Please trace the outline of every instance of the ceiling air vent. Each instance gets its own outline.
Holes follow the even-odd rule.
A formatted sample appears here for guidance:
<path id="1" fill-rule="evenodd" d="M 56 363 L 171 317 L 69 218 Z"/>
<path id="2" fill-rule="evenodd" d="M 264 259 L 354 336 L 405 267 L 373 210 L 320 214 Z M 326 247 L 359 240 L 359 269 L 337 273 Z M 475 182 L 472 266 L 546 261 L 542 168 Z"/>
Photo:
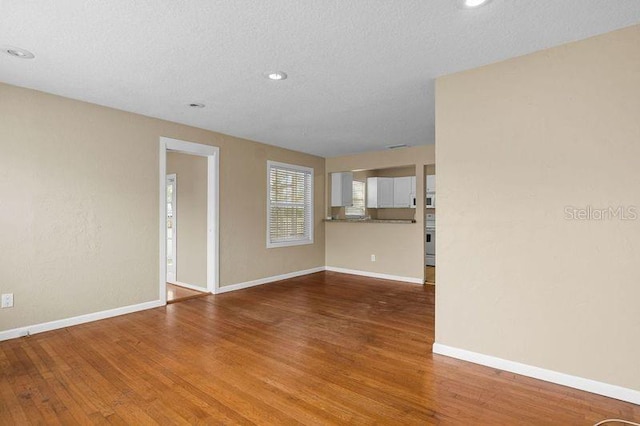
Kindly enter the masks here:
<path id="1" fill-rule="evenodd" d="M 398 144 L 396 145 L 392 145 L 385 147 L 388 149 L 394 149 L 405 148 L 409 146 L 406 144 Z"/>

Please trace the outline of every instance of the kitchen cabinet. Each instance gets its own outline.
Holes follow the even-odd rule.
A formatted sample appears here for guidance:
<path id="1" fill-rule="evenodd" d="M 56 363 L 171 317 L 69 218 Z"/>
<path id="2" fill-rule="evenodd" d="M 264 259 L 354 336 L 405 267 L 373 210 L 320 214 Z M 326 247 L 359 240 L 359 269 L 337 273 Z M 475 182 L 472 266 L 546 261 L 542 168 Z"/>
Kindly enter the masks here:
<path id="1" fill-rule="evenodd" d="M 394 178 L 380 177 L 373 177 L 371 178 L 367 178 L 367 208 L 394 208 Z"/>
<path id="2" fill-rule="evenodd" d="M 349 172 L 342 172 L 338 173 L 331 173 L 331 207 L 353 206 L 353 173 Z"/>
<path id="3" fill-rule="evenodd" d="M 397 177 L 393 179 L 394 185 L 394 198 L 393 207 L 398 208 L 410 208 L 415 207 L 415 177 L 406 176 L 408 177 Z"/>
<path id="4" fill-rule="evenodd" d="M 384 177 L 373 177 L 367 179 L 367 208 L 416 208 L 416 183 L 415 176 L 408 176 L 406 177 L 398 177 L 394 178 Z"/>
<path id="5" fill-rule="evenodd" d="M 417 207 L 416 190 L 416 176 L 411 176 L 410 179 L 410 192 L 409 196 L 410 200 L 410 206 L 411 208 L 415 208 Z"/>
<path id="6" fill-rule="evenodd" d="M 425 192 L 431 193 L 435 193 L 436 191 L 436 175 L 427 175 L 426 184 L 426 190 Z"/>

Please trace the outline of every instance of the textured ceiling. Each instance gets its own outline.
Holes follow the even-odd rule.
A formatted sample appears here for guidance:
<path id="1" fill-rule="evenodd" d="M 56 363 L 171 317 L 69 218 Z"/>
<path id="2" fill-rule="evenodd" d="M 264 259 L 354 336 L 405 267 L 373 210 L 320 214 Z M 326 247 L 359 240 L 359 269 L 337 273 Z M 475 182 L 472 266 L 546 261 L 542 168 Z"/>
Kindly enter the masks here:
<path id="1" fill-rule="evenodd" d="M 457 0 L 232 0 L 108 0 L 0 0 L 0 44 L 25 48 L 37 56 L 32 60 L 21 60 L 0 54 L 0 81 L 216 131 L 323 156 L 332 156 L 380 149 L 393 144 L 421 145 L 434 142 L 434 77 L 444 75 L 617 29 L 640 22 L 640 0 L 492 0 L 487 6 L 471 10 L 459 8 Z M 290 77 L 278 83 L 265 79 L 263 74 L 275 70 L 285 71 Z M 206 103 L 205 109 L 188 108 L 190 102 Z"/>

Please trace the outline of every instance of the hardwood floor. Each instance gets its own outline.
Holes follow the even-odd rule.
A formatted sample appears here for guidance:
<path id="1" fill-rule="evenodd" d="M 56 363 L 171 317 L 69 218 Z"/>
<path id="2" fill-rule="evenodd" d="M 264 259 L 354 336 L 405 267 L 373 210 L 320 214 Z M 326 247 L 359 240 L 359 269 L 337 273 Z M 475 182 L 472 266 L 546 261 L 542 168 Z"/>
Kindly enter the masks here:
<path id="1" fill-rule="evenodd" d="M 425 266 L 425 283 L 430 284 L 436 284 L 436 267 L 434 266 Z"/>
<path id="2" fill-rule="evenodd" d="M 193 299 L 173 305 L 0 343 L 0 424 L 136 424 L 348 424 L 589 425 L 608 417 L 640 420 L 639 406 L 432 354 L 434 326 L 434 286 L 423 286 L 324 272 L 239 291 Z"/>
<path id="3" fill-rule="evenodd" d="M 210 293 L 201 292 L 183 287 L 173 284 L 167 282 L 167 303 L 174 303 L 183 301 L 207 295 Z"/>

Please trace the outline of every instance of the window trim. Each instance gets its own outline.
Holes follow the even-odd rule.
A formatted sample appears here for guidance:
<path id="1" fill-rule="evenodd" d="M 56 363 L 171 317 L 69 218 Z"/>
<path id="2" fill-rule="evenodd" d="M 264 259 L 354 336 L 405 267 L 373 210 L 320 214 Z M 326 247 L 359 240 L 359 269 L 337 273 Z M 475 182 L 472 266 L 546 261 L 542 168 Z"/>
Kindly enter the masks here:
<path id="1" fill-rule="evenodd" d="M 287 247 L 314 244 L 314 169 L 309 167 L 267 160 L 266 175 L 267 184 L 266 197 L 266 247 L 270 248 Z M 271 242 L 270 237 L 271 207 L 270 195 L 271 187 L 270 172 L 273 167 L 293 170 L 309 174 L 309 182 L 311 195 L 310 199 L 309 214 L 309 233 L 308 238 L 298 240 L 275 242 Z"/>

